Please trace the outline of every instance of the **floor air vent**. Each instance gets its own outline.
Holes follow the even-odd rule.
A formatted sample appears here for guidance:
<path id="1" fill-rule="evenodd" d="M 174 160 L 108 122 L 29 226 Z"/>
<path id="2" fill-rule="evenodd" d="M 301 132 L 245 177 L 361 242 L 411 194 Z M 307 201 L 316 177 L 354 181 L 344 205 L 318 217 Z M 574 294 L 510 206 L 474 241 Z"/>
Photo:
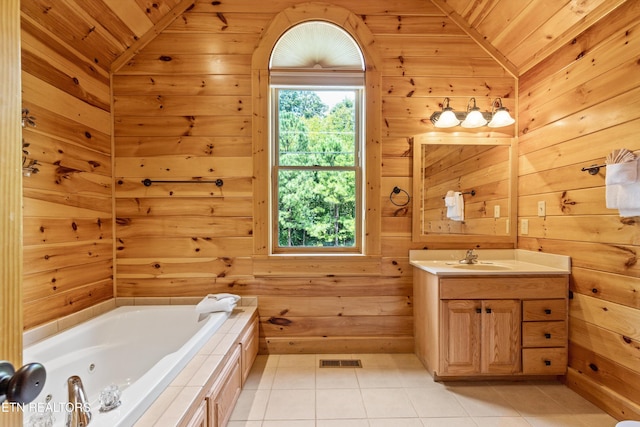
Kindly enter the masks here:
<path id="1" fill-rule="evenodd" d="M 362 368 L 361 360 L 357 359 L 335 359 L 331 360 L 327 359 L 320 359 L 320 368 Z"/>

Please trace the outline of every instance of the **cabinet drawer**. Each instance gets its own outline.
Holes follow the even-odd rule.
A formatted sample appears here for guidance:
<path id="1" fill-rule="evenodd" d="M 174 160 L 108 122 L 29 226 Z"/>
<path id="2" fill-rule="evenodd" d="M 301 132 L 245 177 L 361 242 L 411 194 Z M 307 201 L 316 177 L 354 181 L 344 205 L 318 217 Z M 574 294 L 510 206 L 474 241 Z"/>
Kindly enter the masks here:
<path id="1" fill-rule="evenodd" d="M 565 320 L 567 314 L 566 299 L 550 299 L 548 300 L 531 300 L 523 301 L 523 320 L 527 321 Z"/>
<path id="2" fill-rule="evenodd" d="M 564 276 L 549 276 L 539 277 L 519 276 L 489 277 L 447 277 L 440 279 L 440 299 L 534 299 L 544 295 L 549 298 L 561 299 L 566 297 L 568 278 Z"/>
<path id="3" fill-rule="evenodd" d="M 564 348 L 548 348 L 540 349 L 536 348 L 534 349 L 523 349 L 523 374 L 545 374 L 552 375 L 565 374 L 567 366 L 567 350 Z"/>
<path id="4" fill-rule="evenodd" d="M 522 327 L 522 343 L 523 347 L 562 347 L 566 346 L 567 341 L 566 322 L 562 321 L 555 321 L 551 322 L 523 322 Z"/>

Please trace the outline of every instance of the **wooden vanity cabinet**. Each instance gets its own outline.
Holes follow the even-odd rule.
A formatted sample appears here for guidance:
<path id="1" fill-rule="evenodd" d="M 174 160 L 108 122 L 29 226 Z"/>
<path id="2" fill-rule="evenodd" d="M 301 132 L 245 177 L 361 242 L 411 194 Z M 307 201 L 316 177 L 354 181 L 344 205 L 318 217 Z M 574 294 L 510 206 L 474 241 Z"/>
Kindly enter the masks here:
<path id="1" fill-rule="evenodd" d="M 557 375 L 566 373 L 567 357 L 567 313 L 568 275 L 517 276 L 437 276 L 416 268 L 414 272 L 414 311 L 416 354 L 436 378 L 539 375 Z"/>

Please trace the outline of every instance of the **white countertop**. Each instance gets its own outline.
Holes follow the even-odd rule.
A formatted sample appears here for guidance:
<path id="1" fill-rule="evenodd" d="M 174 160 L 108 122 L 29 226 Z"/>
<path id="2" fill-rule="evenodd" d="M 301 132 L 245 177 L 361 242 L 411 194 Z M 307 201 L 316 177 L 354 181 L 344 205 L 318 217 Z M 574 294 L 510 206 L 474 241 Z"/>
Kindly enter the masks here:
<path id="1" fill-rule="evenodd" d="M 570 257 L 566 256 L 516 249 L 495 250 L 489 249 L 483 250 L 473 250 L 478 257 L 476 264 L 466 264 L 458 262 L 465 258 L 467 250 L 410 250 L 410 264 L 437 276 L 502 275 L 519 275 L 528 274 L 532 275 L 549 274 L 570 274 L 571 270 Z"/>

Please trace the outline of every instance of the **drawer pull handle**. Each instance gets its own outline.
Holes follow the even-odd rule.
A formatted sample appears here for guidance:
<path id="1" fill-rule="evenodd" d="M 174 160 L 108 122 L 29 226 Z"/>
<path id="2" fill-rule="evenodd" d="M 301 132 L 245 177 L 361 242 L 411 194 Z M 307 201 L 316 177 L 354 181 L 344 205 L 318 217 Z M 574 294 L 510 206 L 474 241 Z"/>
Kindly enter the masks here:
<path id="1" fill-rule="evenodd" d="M 480 308 L 476 308 L 476 313 L 482 313 L 482 309 Z"/>
<path id="2" fill-rule="evenodd" d="M 550 366 L 551 365 L 551 361 L 549 360 L 545 360 L 544 362 L 546 366 Z"/>
<path id="3" fill-rule="evenodd" d="M 551 339 L 551 334 L 549 333 L 545 333 L 544 335 L 546 339 Z"/>
<path id="4" fill-rule="evenodd" d="M 490 308 L 486 308 L 486 313 L 492 313 L 492 309 Z"/>
<path id="5" fill-rule="evenodd" d="M 550 309 L 546 309 L 544 310 L 545 314 L 550 315 L 552 312 L 552 310 Z"/>

